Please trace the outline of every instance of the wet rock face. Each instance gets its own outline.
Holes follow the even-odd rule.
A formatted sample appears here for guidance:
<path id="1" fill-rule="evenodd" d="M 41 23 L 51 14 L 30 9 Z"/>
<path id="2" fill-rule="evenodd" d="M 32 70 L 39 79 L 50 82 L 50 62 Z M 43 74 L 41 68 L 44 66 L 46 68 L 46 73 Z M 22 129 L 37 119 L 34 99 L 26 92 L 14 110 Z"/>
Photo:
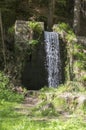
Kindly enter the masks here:
<path id="1" fill-rule="evenodd" d="M 45 67 L 45 54 L 44 45 L 40 43 L 32 53 L 30 57 L 28 57 L 28 60 L 24 68 L 23 74 L 22 77 L 22 82 L 25 87 L 30 90 L 38 90 L 43 87 L 48 85 L 47 80 L 47 71 Z"/>

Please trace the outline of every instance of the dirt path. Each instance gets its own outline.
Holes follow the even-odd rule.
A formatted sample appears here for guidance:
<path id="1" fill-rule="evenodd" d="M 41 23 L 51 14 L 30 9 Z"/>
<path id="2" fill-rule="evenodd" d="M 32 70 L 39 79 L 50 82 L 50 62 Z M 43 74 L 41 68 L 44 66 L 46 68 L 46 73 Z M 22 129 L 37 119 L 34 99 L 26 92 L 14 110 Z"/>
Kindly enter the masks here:
<path id="1" fill-rule="evenodd" d="M 19 113 L 27 115 L 29 114 L 31 110 L 39 104 L 41 100 L 38 98 L 38 92 L 36 91 L 32 91 L 28 92 L 25 96 L 25 98 L 24 101 L 21 103 L 23 104 L 21 104 L 14 109 Z"/>
<path id="2" fill-rule="evenodd" d="M 63 109 L 59 108 L 61 109 L 57 108 L 59 107 L 55 108 L 53 106 L 53 104 L 50 99 L 52 98 L 52 93 L 44 93 L 44 94 L 46 98 L 47 99 L 41 99 L 40 96 L 41 93 L 38 91 L 29 91 L 25 96 L 25 98 L 23 102 L 18 106 L 14 109 L 19 113 L 29 117 L 32 120 L 38 120 L 42 121 L 53 120 L 61 119 L 61 120 L 65 121 L 71 118 L 75 118 L 80 115 L 72 114 L 71 115 L 70 111 L 67 111 L 62 108 Z M 50 116 L 50 110 L 52 114 Z M 64 96 L 63 94 L 62 96 Z M 86 120 L 86 117 L 85 118 Z"/>
<path id="3" fill-rule="evenodd" d="M 33 107 L 37 105 L 39 101 L 40 100 L 36 97 L 26 97 L 23 103 L 24 106 Z"/>

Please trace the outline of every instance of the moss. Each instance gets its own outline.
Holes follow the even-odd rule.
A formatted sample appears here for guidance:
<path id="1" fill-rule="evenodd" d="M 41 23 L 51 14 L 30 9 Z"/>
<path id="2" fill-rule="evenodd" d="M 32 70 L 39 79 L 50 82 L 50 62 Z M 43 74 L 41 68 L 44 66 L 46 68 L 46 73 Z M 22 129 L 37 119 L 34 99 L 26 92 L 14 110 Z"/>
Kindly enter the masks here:
<path id="1" fill-rule="evenodd" d="M 14 25 L 8 28 L 8 35 L 14 35 L 15 30 Z"/>
<path id="2" fill-rule="evenodd" d="M 65 48 L 67 52 L 66 54 L 67 54 L 67 58 L 65 58 L 66 56 L 64 56 L 64 59 L 66 59 L 66 60 L 65 64 L 66 63 L 64 67 L 65 67 L 65 78 L 66 76 L 65 80 L 67 81 L 69 80 L 72 81 L 72 80 L 76 81 L 74 80 L 78 81 L 83 82 L 81 76 L 82 78 L 83 73 L 85 75 L 86 66 L 85 64 L 86 58 L 84 50 L 85 50 L 84 46 L 80 45 L 82 44 L 76 43 L 76 36 L 73 31 L 69 26 L 68 24 L 64 23 L 60 23 L 58 24 L 53 26 L 53 30 L 59 33 L 61 38 L 63 41 L 65 45 L 65 46 L 64 50 Z"/>
<path id="3" fill-rule="evenodd" d="M 53 26 L 53 30 L 60 33 L 64 33 L 65 32 L 70 34 L 70 32 L 73 33 L 72 30 L 72 28 L 71 30 L 69 24 L 67 24 L 63 22 L 61 23 L 56 24 Z"/>

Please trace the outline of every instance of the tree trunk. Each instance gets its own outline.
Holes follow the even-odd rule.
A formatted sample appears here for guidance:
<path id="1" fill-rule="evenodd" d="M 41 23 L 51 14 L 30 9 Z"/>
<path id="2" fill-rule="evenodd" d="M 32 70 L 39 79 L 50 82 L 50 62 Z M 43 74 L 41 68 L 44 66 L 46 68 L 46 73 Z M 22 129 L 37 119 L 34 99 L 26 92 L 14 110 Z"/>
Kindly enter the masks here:
<path id="1" fill-rule="evenodd" d="M 48 30 L 51 30 L 53 25 L 53 18 L 55 5 L 55 0 L 49 0 L 49 6 L 48 19 Z"/>
<path id="2" fill-rule="evenodd" d="M 74 20 L 73 27 L 76 34 L 79 34 L 80 30 L 80 10 L 81 4 L 81 0 L 75 0 L 74 11 Z"/>
<path id="3" fill-rule="evenodd" d="M 2 49 L 4 62 L 4 70 L 6 70 L 6 61 L 5 48 L 4 38 L 3 29 L 2 21 L 1 10 L 0 11 L 0 22 L 1 34 L 2 46 L 3 48 Z"/>

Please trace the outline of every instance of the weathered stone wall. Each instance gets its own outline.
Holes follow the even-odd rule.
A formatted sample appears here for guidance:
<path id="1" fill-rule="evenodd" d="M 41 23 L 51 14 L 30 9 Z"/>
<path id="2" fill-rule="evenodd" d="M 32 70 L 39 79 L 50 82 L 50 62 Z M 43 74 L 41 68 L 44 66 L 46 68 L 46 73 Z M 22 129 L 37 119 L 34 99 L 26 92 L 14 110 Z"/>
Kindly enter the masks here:
<path id="1" fill-rule="evenodd" d="M 29 26 L 29 21 L 16 21 L 15 26 L 15 48 L 16 62 L 17 78 L 18 79 L 19 79 L 23 86 L 27 88 L 28 89 L 36 90 L 39 89 L 44 86 L 47 86 L 47 72 L 45 66 L 45 54 L 44 45 L 41 40 L 42 35 L 44 34 L 40 33 L 40 30 L 37 30 L 37 28 L 33 28 L 38 26 L 38 23 L 41 27 L 42 31 L 44 30 L 44 24 L 41 22 L 34 22 L 31 23 L 31 26 Z M 34 42 L 37 40 L 39 42 L 36 44 L 33 43 Z M 39 27 L 38 29 L 40 29 Z M 38 31 L 38 35 L 37 33 Z M 40 34 L 41 36 L 39 36 Z M 36 36 L 33 36 L 34 35 Z M 31 42 L 32 40 L 32 43 Z"/>
<path id="2" fill-rule="evenodd" d="M 16 21 L 15 26 L 15 42 L 20 42 L 18 43 L 23 42 L 25 42 L 29 40 L 30 34 L 30 28 L 28 27 L 28 23 L 25 21 Z"/>
<path id="3" fill-rule="evenodd" d="M 32 33 L 31 35 L 32 31 L 32 30 L 29 25 L 30 24 L 28 23 L 32 21 L 28 21 L 17 20 L 15 24 L 15 42 L 20 42 L 18 43 L 24 42 L 24 43 L 29 41 L 31 38 Z M 38 23 L 41 27 L 43 31 L 44 29 L 44 23 L 43 22 L 38 22 Z"/>

